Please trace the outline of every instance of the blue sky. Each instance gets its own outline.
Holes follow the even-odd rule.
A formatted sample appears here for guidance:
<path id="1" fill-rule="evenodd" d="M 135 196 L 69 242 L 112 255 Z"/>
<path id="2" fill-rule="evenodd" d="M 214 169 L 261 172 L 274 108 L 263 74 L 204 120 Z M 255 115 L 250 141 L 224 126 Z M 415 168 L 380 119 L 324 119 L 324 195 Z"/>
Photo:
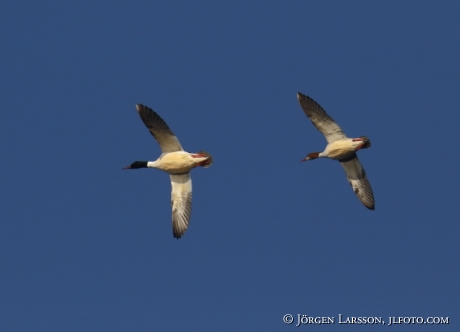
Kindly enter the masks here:
<path id="1" fill-rule="evenodd" d="M 295 326 L 282 323 L 283 314 L 318 316 L 388 316 L 450 317 L 450 325 L 359 326 L 366 331 L 397 330 L 458 331 L 459 267 L 458 141 L 460 68 L 460 4 L 453 1 L 288 1 L 176 2 L 118 1 L 6 1 L 0 13 L 1 190 L 0 229 L 0 331 L 289 331 L 306 328 L 327 331 L 355 331 L 356 325 Z M 157 170 L 120 171 L 134 160 L 155 160 L 161 151 L 136 114 L 135 103 L 142 103 L 156 110 L 177 135 L 186 151 L 208 150 L 215 158 L 212 168 L 193 170 L 193 211 L 189 229 L 180 241 L 172 237 L 169 176 Z M 351 137 L 369 136 L 373 147 L 358 153 L 374 190 L 376 211 L 368 211 L 355 197 L 338 162 L 330 160 L 299 162 L 307 153 L 324 149 L 326 142 L 302 112 L 295 95 L 298 90 L 318 101 Z"/>

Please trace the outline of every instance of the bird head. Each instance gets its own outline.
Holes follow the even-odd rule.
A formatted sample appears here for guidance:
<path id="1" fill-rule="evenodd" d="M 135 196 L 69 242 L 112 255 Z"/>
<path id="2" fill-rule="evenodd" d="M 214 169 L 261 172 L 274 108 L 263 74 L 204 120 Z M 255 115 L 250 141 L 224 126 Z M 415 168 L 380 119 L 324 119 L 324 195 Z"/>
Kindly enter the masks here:
<path id="1" fill-rule="evenodd" d="M 147 161 L 135 161 L 130 165 L 121 169 L 125 170 L 128 169 L 132 169 L 147 168 Z"/>
<path id="2" fill-rule="evenodd" d="M 301 160 L 301 162 L 315 159 L 319 157 L 319 152 L 312 152 L 314 153 L 309 153 L 305 158 Z"/>

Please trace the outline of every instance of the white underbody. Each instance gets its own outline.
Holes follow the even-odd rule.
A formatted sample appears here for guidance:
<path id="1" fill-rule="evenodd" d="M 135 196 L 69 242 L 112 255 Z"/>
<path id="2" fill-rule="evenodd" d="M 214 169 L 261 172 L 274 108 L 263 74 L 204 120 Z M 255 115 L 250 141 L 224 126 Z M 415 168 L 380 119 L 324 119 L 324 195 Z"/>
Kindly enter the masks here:
<path id="1" fill-rule="evenodd" d="M 156 161 L 152 161 L 147 163 L 147 167 L 152 168 L 156 168 L 166 172 L 170 174 L 180 174 L 188 172 L 202 162 L 208 159 L 206 156 L 202 157 L 193 157 L 194 154 L 189 153 L 184 151 L 175 151 L 177 152 L 172 152 L 161 155 Z"/>
<path id="2" fill-rule="evenodd" d="M 364 144 L 362 140 L 358 141 L 354 141 L 350 137 L 345 139 L 337 140 L 327 145 L 324 151 L 319 154 L 319 157 L 326 157 L 331 159 L 338 160 L 348 157 L 361 148 Z"/>

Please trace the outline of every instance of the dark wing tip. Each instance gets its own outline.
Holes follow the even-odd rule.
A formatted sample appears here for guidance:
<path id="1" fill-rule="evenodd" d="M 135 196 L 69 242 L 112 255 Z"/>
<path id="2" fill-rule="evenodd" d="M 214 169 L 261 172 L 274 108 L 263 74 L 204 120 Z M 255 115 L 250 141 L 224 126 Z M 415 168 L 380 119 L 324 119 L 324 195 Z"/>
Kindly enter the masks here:
<path id="1" fill-rule="evenodd" d="M 142 120 L 147 119 L 147 117 L 151 116 L 151 113 L 154 113 L 152 109 L 148 108 L 148 107 L 141 104 L 136 104 L 136 109 L 139 115 L 141 116 Z"/>
<path id="2" fill-rule="evenodd" d="M 300 99 L 300 98 L 308 100 L 315 101 L 312 98 L 300 92 L 298 92 L 297 95 L 298 98 Z"/>
<path id="3" fill-rule="evenodd" d="M 159 115 L 152 109 L 147 106 L 146 106 L 142 104 L 136 104 L 136 109 L 139 114 L 147 114 L 145 115 L 153 114 L 159 117 Z"/>
<path id="4" fill-rule="evenodd" d="M 359 181 L 363 187 L 358 189 L 358 188 L 355 189 L 355 193 L 359 199 L 367 209 L 371 210 L 375 210 L 375 202 L 373 194 L 372 189 L 369 182 L 365 176 L 364 178 L 363 178 Z"/>
<path id="5" fill-rule="evenodd" d="M 366 208 L 370 210 L 374 210 L 375 208 L 374 200 L 372 196 L 370 198 L 368 192 L 367 194 L 362 192 L 358 189 L 355 189 L 354 191 L 356 195 L 361 202 Z"/>
<path id="6" fill-rule="evenodd" d="M 154 111 L 150 109 L 150 108 L 142 104 L 136 104 L 136 108 L 138 113 L 152 111 Z"/>
<path id="7" fill-rule="evenodd" d="M 156 138 L 157 131 L 163 133 L 173 136 L 175 135 L 163 119 L 152 109 L 148 107 L 141 104 L 136 104 L 137 111 L 145 125 L 151 132 L 154 137 Z"/>
<path id="8" fill-rule="evenodd" d="M 300 92 L 298 92 L 297 95 L 298 100 L 301 101 L 301 99 L 311 99 L 311 98 L 305 95 Z"/>
<path id="9" fill-rule="evenodd" d="M 368 190 L 364 190 L 362 193 L 362 195 L 360 195 L 359 191 L 356 193 L 361 202 L 365 205 L 364 206 L 370 210 L 375 210 L 375 203 L 373 195 L 372 190 L 370 187 L 370 185 L 368 182 L 369 186 Z"/>
<path id="10" fill-rule="evenodd" d="M 179 239 L 184 235 L 187 230 L 188 227 L 184 228 L 186 229 L 182 229 L 179 227 L 174 227 L 174 224 L 173 227 L 173 236 L 174 238 Z"/>
<path id="11" fill-rule="evenodd" d="M 330 117 L 314 99 L 299 92 L 298 91 L 297 97 L 300 104 L 302 108 L 309 118 L 312 116 L 312 113 L 317 113 L 327 117 L 330 118 Z"/>

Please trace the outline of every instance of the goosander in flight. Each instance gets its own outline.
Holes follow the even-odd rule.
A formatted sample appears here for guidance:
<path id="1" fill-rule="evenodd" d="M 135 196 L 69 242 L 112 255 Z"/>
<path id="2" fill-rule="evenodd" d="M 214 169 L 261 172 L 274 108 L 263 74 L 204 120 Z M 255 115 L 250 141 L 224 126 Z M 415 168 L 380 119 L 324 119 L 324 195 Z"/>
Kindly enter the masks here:
<path id="1" fill-rule="evenodd" d="M 313 152 L 308 154 L 302 161 L 312 160 L 318 158 L 325 157 L 339 161 L 345 170 L 347 178 L 355 193 L 362 203 L 370 210 L 375 210 L 375 204 L 372 189 L 365 172 L 355 152 L 364 148 L 368 148 L 372 145 L 370 141 L 365 135 L 358 138 L 348 138 L 340 127 L 325 111 L 322 107 L 311 98 L 298 92 L 297 97 L 304 112 L 314 125 L 326 138 L 328 144 L 323 152 Z"/>
<path id="2" fill-rule="evenodd" d="M 192 183 L 190 175 L 191 169 L 200 166 L 207 167 L 211 166 L 213 160 L 210 154 L 204 151 L 193 153 L 185 152 L 182 147 L 178 139 L 160 116 L 151 109 L 139 103 L 136 107 L 142 120 L 152 135 L 159 143 L 162 153 L 158 159 L 154 161 L 136 161 L 122 169 L 157 168 L 170 174 L 172 189 L 171 195 L 173 236 L 178 239 L 184 234 L 187 229 L 191 215 L 192 201 Z"/>

